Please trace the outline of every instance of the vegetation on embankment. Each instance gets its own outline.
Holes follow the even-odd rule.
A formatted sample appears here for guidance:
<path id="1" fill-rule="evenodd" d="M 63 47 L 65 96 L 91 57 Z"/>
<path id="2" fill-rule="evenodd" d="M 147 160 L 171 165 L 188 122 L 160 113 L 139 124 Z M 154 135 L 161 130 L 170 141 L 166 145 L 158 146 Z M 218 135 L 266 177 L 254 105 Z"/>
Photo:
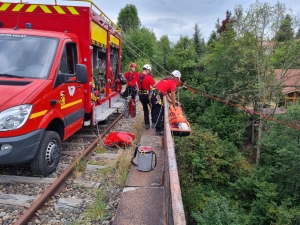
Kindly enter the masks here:
<path id="1" fill-rule="evenodd" d="M 229 102 L 230 105 L 185 89 L 180 89 L 180 101 L 192 127 L 191 135 L 187 137 L 175 138 L 178 166 L 184 205 L 188 224 L 231 224 L 267 224 L 283 225 L 300 223 L 300 175 L 299 171 L 300 141 L 300 108 L 298 104 L 288 107 L 286 114 L 272 115 L 284 123 L 271 122 L 264 115 L 265 109 L 283 104 L 285 100 L 282 91 L 282 85 L 287 78 L 289 69 L 299 69 L 300 65 L 299 19 L 280 2 L 273 5 L 257 1 L 245 10 L 238 5 L 232 12 L 227 11 L 225 19 L 217 24 L 208 41 L 204 42 L 199 28 L 196 23 L 193 39 L 183 35 L 175 44 L 170 42 L 167 35 L 158 40 L 152 30 L 141 26 L 139 20 L 130 27 L 126 27 L 124 36 L 122 68 L 126 71 L 130 62 L 135 61 L 139 67 L 146 63 L 151 63 L 154 76 L 165 75 L 177 68 L 182 74 L 182 80 L 198 90 Z M 133 18 L 138 19 L 136 8 L 131 6 L 123 8 L 120 12 L 130 11 Z M 256 114 L 250 114 L 233 106 L 233 104 L 252 108 Z M 276 75 L 275 69 L 282 69 L 281 76 Z M 122 20 L 117 23 L 122 27 Z"/>

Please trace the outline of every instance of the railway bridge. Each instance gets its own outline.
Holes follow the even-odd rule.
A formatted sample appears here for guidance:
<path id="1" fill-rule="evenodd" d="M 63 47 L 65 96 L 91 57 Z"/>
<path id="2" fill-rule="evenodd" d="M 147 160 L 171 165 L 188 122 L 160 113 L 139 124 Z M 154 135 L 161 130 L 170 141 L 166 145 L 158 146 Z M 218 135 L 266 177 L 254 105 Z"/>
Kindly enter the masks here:
<path id="1" fill-rule="evenodd" d="M 116 225 L 127 225 L 131 224 L 148 225 L 162 225 L 167 224 L 182 225 L 186 224 L 181 194 L 180 184 L 178 175 L 175 151 L 172 135 L 168 119 L 164 119 L 164 135 L 163 137 L 155 135 L 155 129 L 144 130 L 140 142 L 140 146 L 151 146 L 156 154 L 157 156 L 157 165 L 153 170 L 146 172 L 139 171 L 135 166 L 131 165 L 130 169 L 120 202 L 119 201 L 116 217 L 113 224 Z M 168 118 L 168 104 L 165 98 L 164 100 L 165 104 L 164 118 Z"/>

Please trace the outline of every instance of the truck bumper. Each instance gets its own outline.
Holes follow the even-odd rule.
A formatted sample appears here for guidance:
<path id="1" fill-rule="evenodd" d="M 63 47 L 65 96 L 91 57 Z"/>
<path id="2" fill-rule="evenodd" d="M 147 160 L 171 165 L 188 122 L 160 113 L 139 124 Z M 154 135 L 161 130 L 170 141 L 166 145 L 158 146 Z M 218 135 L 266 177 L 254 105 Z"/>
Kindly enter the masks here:
<path id="1" fill-rule="evenodd" d="M 9 164 L 15 164 L 24 163 L 28 162 L 34 158 L 36 154 L 38 148 L 43 134 L 44 133 L 44 129 L 40 129 L 24 135 L 14 137 L 4 138 L 0 138 L 0 165 Z M 8 150 L 1 150 L 1 148 L 4 144 L 9 144 L 7 145 L 13 146 Z"/>

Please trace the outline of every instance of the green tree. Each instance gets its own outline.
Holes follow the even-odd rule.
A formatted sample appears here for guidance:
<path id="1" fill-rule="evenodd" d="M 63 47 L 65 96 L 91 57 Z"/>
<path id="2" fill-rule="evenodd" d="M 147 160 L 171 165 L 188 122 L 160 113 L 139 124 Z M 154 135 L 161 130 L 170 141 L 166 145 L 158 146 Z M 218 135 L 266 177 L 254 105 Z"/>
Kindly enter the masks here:
<path id="1" fill-rule="evenodd" d="M 131 31 L 132 30 L 139 29 L 141 25 L 141 24 L 140 20 L 138 16 L 138 12 L 136 6 L 131 4 L 127 4 L 125 7 L 120 10 L 117 20 L 117 24 L 122 30 L 125 34 Z"/>
<path id="2" fill-rule="evenodd" d="M 167 35 L 165 35 L 161 37 L 160 40 L 159 39 L 157 43 L 158 49 L 158 53 L 161 58 L 163 68 L 167 71 L 172 72 L 169 70 L 173 69 L 168 67 L 167 60 L 171 52 L 172 46 L 172 44 L 169 39 Z M 169 74 L 164 74 L 167 75 Z"/>
<path id="3" fill-rule="evenodd" d="M 215 192 L 226 196 L 230 186 L 230 183 L 234 182 L 240 177 L 244 177 L 250 169 L 249 165 L 235 146 L 230 142 L 221 140 L 217 135 L 202 127 L 196 125 L 192 127 L 193 130 L 190 136 L 178 139 L 175 139 L 176 147 L 179 151 L 177 153 L 177 162 L 183 198 L 185 209 L 187 213 L 202 211 L 213 196 L 211 196 L 211 190 L 215 190 Z"/>
<path id="4" fill-rule="evenodd" d="M 296 129 L 292 129 L 289 127 L 282 124 L 270 121 L 268 122 L 269 132 L 263 135 L 260 141 L 262 148 L 262 160 L 264 167 L 260 169 L 271 175 L 268 178 L 269 182 L 274 182 L 277 186 L 277 190 L 280 194 L 278 200 L 293 198 L 296 203 L 300 205 L 300 176 L 299 172 L 300 168 L 300 131 Z M 282 121 L 286 121 L 296 126 L 300 127 L 299 119 L 300 117 L 300 105 L 296 105 L 288 108 L 288 113 L 283 115 L 278 115 L 277 118 Z"/>
<path id="5" fill-rule="evenodd" d="M 293 39 L 294 33 L 293 29 L 292 28 L 292 19 L 290 15 L 288 13 L 282 22 L 277 33 L 275 39 L 277 40 L 275 41 L 282 42 L 287 41 Z"/>
<path id="6" fill-rule="evenodd" d="M 196 55 L 197 56 L 196 61 L 200 60 L 198 59 L 200 58 L 204 55 L 205 51 L 205 45 L 204 41 L 202 37 L 202 35 L 197 23 L 196 23 L 194 27 L 193 41 L 194 43 Z"/>
<path id="7" fill-rule="evenodd" d="M 144 64 L 148 63 L 152 64 L 151 61 L 152 57 L 153 58 L 157 51 L 156 42 L 156 37 L 153 31 L 145 27 L 140 28 L 142 29 L 137 29 L 133 30 L 129 33 L 124 35 L 123 37 L 122 52 L 122 70 L 126 70 L 129 68 L 129 64 L 133 61 L 137 63 L 138 69 L 140 70 Z M 156 69 L 156 68 L 152 65 L 152 69 L 154 73 Z"/>
<path id="8" fill-rule="evenodd" d="M 300 37 L 300 28 L 299 28 L 296 33 L 295 38 L 295 39 L 299 39 Z"/>
<path id="9" fill-rule="evenodd" d="M 277 46 L 275 42 L 271 42 L 267 40 L 274 40 L 276 35 L 279 31 L 280 25 L 287 13 L 285 5 L 278 2 L 273 6 L 268 3 L 261 3 L 257 1 L 253 4 L 251 4 L 249 8 L 244 15 L 245 15 L 242 19 L 244 22 L 244 26 L 239 29 L 243 31 L 241 38 L 247 38 L 250 45 L 244 45 L 240 46 L 244 53 L 250 53 L 250 58 L 241 57 L 239 62 L 246 61 L 251 65 L 249 72 L 249 74 L 255 75 L 255 80 L 253 82 L 252 88 L 254 95 L 252 93 L 252 105 L 254 105 L 254 109 L 260 114 L 257 138 L 260 139 L 263 133 L 264 122 L 263 111 L 265 107 L 269 107 L 276 99 L 281 90 L 278 81 L 274 72 L 274 67 L 272 59 L 273 55 L 276 51 Z M 259 164 L 260 158 L 260 145 L 257 145 L 256 160 L 257 164 Z M 289 65 L 287 69 L 292 65 L 291 62 L 295 60 L 295 55 L 290 58 L 286 58 L 287 65 Z M 246 72 L 250 68 L 246 65 L 247 69 L 239 67 Z M 282 80 L 286 77 L 283 73 Z M 293 18 L 294 23 L 297 21 Z M 244 54 L 246 57 L 248 54 Z"/>
<path id="10" fill-rule="evenodd" d="M 280 43 L 276 44 L 276 49 L 273 50 L 272 58 L 271 58 L 274 68 L 286 70 L 291 69 L 298 69 L 300 66 L 300 43 L 294 39 L 293 39 L 282 42 L 278 42 Z"/>
<path id="11" fill-rule="evenodd" d="M 194 46 L 193 41 L 186 36 L 182 37 L 182 35 L 179 40 L 174 46 L 167 60 L 167 64 L 168 68 L 172 68 L 172 70 L 176 69 L 180 71 L 183 76 L 182 79 L 187 79 L 193 72 L 196 66 L 195 57 L 196 54 Z"/>
<path id="12" fill-rule="evenodd" d="M 207 42 L 207 45 L 211 46 L 213 43 L 213 41 L 218 39 L 218 35 L 216 31 L 212 31 L 212 33 L 211 33 L 209 38 Z"/>
<path id="13" fill-rule="evenodd" d="M 238 211 L 231 207 L 229 202 L 225 197 L 221 196 L 214 196 L 215 194 L 216 193 L 212 192 L 212 197 L 209 202 L 202 211 L 203 212 L 196 212 L 192 213 L 192 217 L 196 220 L 197 224 L 202 225 L 239 225 L 238 218 Z"/>

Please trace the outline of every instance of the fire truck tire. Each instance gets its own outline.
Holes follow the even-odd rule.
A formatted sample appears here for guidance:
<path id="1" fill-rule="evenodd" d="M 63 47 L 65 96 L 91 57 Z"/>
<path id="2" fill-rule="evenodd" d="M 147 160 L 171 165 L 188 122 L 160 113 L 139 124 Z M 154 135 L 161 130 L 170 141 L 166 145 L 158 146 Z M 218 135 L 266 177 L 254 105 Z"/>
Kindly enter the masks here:
<path id="1" fill-rule="evenodd" d="M 54 172 L 59 162 L 61 151 L 61 140 L 57 132 L 51 131 L 45 131 L 35 157 L 31 162 L 30 164 L 33 174 L 38 175 L 43 175 L 45 176 L 50 174 Z"/>

